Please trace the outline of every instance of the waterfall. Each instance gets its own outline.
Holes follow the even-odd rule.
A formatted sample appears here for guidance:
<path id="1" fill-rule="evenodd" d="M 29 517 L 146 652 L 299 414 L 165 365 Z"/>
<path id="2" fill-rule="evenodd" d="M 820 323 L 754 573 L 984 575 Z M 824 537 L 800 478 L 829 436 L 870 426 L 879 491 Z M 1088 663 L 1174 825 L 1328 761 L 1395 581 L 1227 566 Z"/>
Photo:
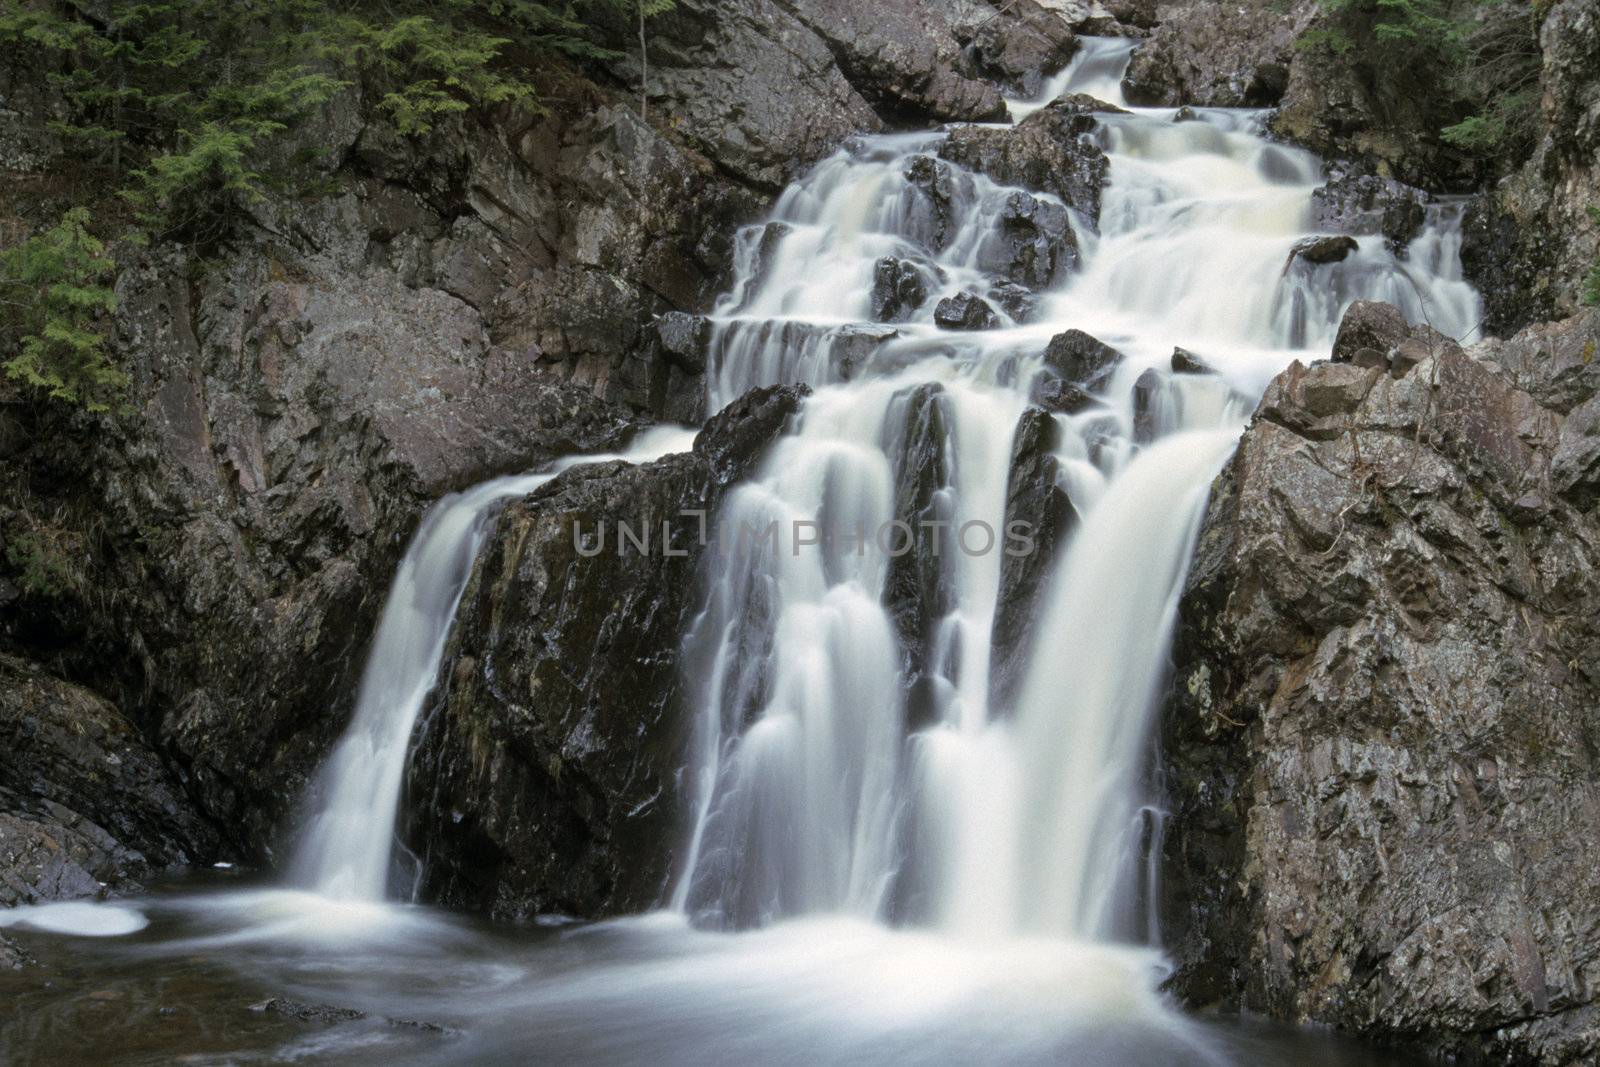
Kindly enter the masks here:
<path id="1" fill-rule="evenodd" d="M 625 454 L 566 457 L 539 473 L 498 478 L 441 498 L 424 516 L 393 579 L 364 669 L 351 722 L 317 778 L 316 800 L 290 871 L 293 883 L 327 897 L 355 901 L 382 901 L 388 894 L 403 773 L 413 727 L 437 679 L 450 628 L 476 558 L 492 528 L 492 518 L 506 501 L 529 494 L 572 465 L 620 458 L 639 463 L 688 446 L 692 434 L 674 427 L 645 431 Z"/>
<path id="2" fill-rule="evenodd" d="M 961 292 L 997 293 L 991 252 L 1011 190 L 936 158 L 944 133 L 858 137 L 785 191 L 768 219 L 739 235 L 735 281 L 715 310 L 708 388 L 713 409 L 754 385 L 803 380 L 815 387 L 797 426 L 722 506 L 723 529 L 822 529 L 821 545 L 765 547 L 722 537 L 690 642 L 696 724 L 683 784 L 692 818 L 670 903 L 701 926 L 745 928 L 830 912 L 987 939 L 1042 936 L 1158 943 L 1151 871 L 1161 827 L 1150 740 L 1179 596 L 1205 498 L 1265 384 L 1291 360 L 1325 357 L 1344 309 L 1356 299 L 1385 300 L 1457 337 L 1477 323 L 1478 299 L 1459 271 L 1460 209 L 1437 204 L 1403 260 L 1368 236 L 1343 261 L 1312 268 L 1290 254 L 1312 231 L 1312 193 L 1325 179 L 1317 157 L 1261 138 L 1262 111 L 1137 109 L 1099 115 L 1092 136 L 1110 160 L 1099 222 L 1068 212 L 1082 257 L 1074 270 L 1038 292 L 1032 314 L 996 298 L 997 328 L 966 333 L 934 324 L 937 301 Z M 1049 565 L 1038 568 L 1025 669 L 1009 690 L 993 686 L 1004 550 L 967 551 L 955 531 L 1005 531 L 1012 448 L 1048 339 L 1075 327 L 1123 353 L 1084 409 L 1053 415 L 1055 477 L 1078 522 Z M 1119 84 L 1134 42 L 1088 39 L 1040 100 L 1012 105 L 1021 119 L 1063 93 L 1088 92 L 1123 107 Z M 941 523 L 909 559 L 859 531 L 922 518 Z M 889 323 L 874 321 L 873 290 L 887 257 L 910 295 Z M 1194 352 L 1215 374 L 1172 374 L 1176 345 Z M 930 205 L 930 167 L 946 203 Z"/>

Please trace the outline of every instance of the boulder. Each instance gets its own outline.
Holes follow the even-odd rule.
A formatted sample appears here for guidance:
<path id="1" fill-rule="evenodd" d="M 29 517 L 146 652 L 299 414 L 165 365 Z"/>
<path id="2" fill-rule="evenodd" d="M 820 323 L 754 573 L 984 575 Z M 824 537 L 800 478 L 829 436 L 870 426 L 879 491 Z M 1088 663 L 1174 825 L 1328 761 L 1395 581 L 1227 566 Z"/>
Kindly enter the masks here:
<path id="1" fill-rule="evenodd" d="M 1401 377 L 1434 354 L 1447 351 L 1459 353 L 1462 347 L 1453 340 L 1425 325 L 1411 325 L 1398 309 L 1387 303 L 1371 301 L 1355 301 L 1345 312 L 1336 335 L 1330 359 L 1336 363 L 1352 363 L 1359 366 L 1388 369 L 1396 378 Z"/>
<path id="2" fill-rule="evenodd" d="M 1085 136 L 1097 126 L 1096 114 L 1117 112 L 1120 108 L 1076 94 L 1037 110 L 1013 128 L 965 127 L 954 129 L 939 150 L 941 158 L 985 175 L 1000 185 L 1018 186 L 1031 192 L 1051 194 L 1078 212 L 1092 226 L 1097 224 L 1108 165 L 1104 152 Z"/>
<path id="3" fill-rule="evenodd" d="M 982 269 L 1001 275 L 1007 280 L 1035 291 L 1048 290 L 1060 277 L 1078 265 L 1079 249 L 1066 209 L 1056 203 L 1018 191 L 1008 196 L 1000 213 L 995 231 L 986 238 L 979 250 L 978 263 Z"/>
<path id="4" fill-rule="evenodd" d="M 974 4 L 978 17 L 969 34 L 957 30 L 958 41 L 964 37 L 965 55 L 977 73 L 1001 86 L 1014 95 L 1027 99 L 1035 98 L 1041 91 L 1046 78 L 1065 66 L 1078 46 L 1068 21 L 1032 0 L 1018 0 L 998 8 Z"/>
<path id="5" fill-rule="evenodd" d="M 1120 352 L 1080 330 L 1070 329 L 1053 337 L 1043 353 L 1043 374 L 1053 377 L 1093 392 L 1101 391 L 1124 359 Z"/>
<path id="6" fill-rule="evenodd" d="M 1348 170 L 1313 192 L 1313 227 L 1355 235 L 1381 234 L 1391 251 L 1400 256 L 1425 224 L 1427 193 L 1392 179 Z"/>
<path id="7" fill-rule="evenodd" d="M 925 383 L 897 392 L 885 421 L 885 450 L 890 460 L 894 487 L 894 519 L 907 524 L 914 533 L 914 549 L 888 559 L 883 598 L 904 649 L 908 728 L 917 729 L 938 720 L 940 710 L 935 686 L 927 675 L 935 626 L 956 605 L 946 572 L 949 561 L 958 550 L 950 528 L 922 524 L 948 522 L 954 517 L 949 493 L 954 461 L 948 398 L 938 383 Z"/>
<path id="8" fill-rule="evenodd" d="M 0 654 L 0 907 L 134 891 L 147 876 L 166 869 L 211 862 L 229 854 L 217 829 L 202 816 L 156 751 L 118 709 L 90 691 L 56 678 L 35 663 Z"/>
<path id="9" fill-rule="evenodd" d="M 1175 347 L 1170 362 L 1170 368 L 1174 374 L 1214 374 L 1215 370 L 1201 357 L 1190 351 L 1181 347 Z"/>
<path id="10" fill-rule="evenodd" d="M 1277 104 L 1285 92 L 1295 51 L 1296 22 L 1275 5 L 1253 2 L 1242 4 L 1193 3 L 1167 9 L 1161 22 L 1133 55 L 1123 81 L 1123 93 L 1131 103 L 1148 106 L 1269 107 Z"/>
<path id="11" fill-rule="evenodd" d="M 1587 397 L 1566 416 L 1539 403 L 1579 384 L 1560 366 L 1527 391 L 1508 380 L 1518 352 L 1493 363 L 1444 346 L 1416 373 L 1397 378 L 1347 363 L 1294 364 L 1274 381 L 1212 494 L 1182 599 L 1162 745 L 1171 818 L 1164 842 L 1163 928 L 1178 968 L 1172 987 L 1191 1003 L 1228 1004 L 1293 1022 L 1327 1024 L 1429 1053 L 1510 1062 L 1581 1063 L 1600 1045 L 1600 772 L 1594 708 L 1600 698 L 1600 532 L 1584 491 L 1564 478 L 1562 456 Z"/>
<path id="12" fill-rule="evenodd" d="M 941 251 L 953 237 L 953 207 L 958 176 L 948 164 L 931 156 L 919 154 L 911 157 L 905 165 L 904 178 L 917 192 L 917 201 L 913 209 L 916 219 L 913 230 L 919 230 L 930 251 Z"/>
<path id="13" fill-rule="evenodd" d="M 944 298 L 935 306 L 934 321 L 939 327 L 951 330 L 971 331 L 993 329 L 1000 325 L 998 317 L 990 305 L 976 294 L 964 291 L 954 296 Z"/>
<path id="14" fill-rule="evenodd" d="M 444 659 L 449 668 L 413 743 L 406 793 L 427 801 L 411 805 L 403 835 L 424 864 L 420 893 L 426 900 L 515 922 L 552 912 L 588 917 L 642 910 L 659 899 L 679 826 L 675 782 L 688 713 L 681 707 L 680 643 L 700 602 L 698 568 L 704 547 L 698 510 L 712 514 L 722 493 L 749 472 L 799 409 L 805 386 L 781 386 L 752 391 L 711 419 L 691 451 L 637 467 L 618 461 L 572 469 L 503 511 L 471 574 Z M 619 533 L 619 521 L 648 543 L 644 551 Z"/>
<path id="15" fill-rule="evenodd" d="M 1358 243 L 1351 237 L 1341 235 L 1306 238 L 1296 243 L 1291 249 L 1289 257 L 1290 264 L 1297 259 L 1313 265 L 1326 265 L 1343 261 L 1358 248 Z"/>
<path id="16" fill-rule="evenodd" d="M 1012 524 L 1025 523 L 1031 550 L 1024 554 L 1002 554 L 1000 584 L 991 635 L 991 701 L 997 713 L 1006 715 L 1024 676 L 1031 650 L 1029 635 L 1044 603 L 1040 600 L 1060 550 L 1078 522 L 1078 513 L 1060 479 L 1059 464 L 1054 455 L 1058 443 L 1058 427 L 1053 417 L 1041 408 L 1031 407 L 1020 417 L 1013 438 L 1005 507 L 1005 533 L 1020 528 Z"/>
<path id="17" fill-rule="evenodd" d="M 891 257 L 883 257 L 875 263 L 873 291 L 870 298 L 872 315 L 875 320 L 882 322 L 896 321 L 910 316 L 928 299 L 929 287 L 923 272 L 916 264 Z"/>

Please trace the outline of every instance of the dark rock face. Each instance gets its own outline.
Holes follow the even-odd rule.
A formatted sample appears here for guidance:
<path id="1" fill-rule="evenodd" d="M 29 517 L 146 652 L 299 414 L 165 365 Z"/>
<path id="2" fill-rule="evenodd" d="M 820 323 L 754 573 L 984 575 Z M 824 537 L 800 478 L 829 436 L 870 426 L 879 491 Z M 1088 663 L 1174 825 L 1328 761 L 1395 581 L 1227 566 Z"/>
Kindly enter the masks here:
<path id="1" fill-rule="evenodd" d="M 929 246 L 936 250 L 942 249 L 954 235 L 951 228 L 953 221 L 952 214 L 956 175 L 949 165 L 930 156 L 916 155 L 907 162 L 904 173 L 906 180 L 920 191 L 922 226 L 927 235 Z"/>
<path id="2" fill-rule="evenodd" d="M 886 444 L 894 475 L 894 518 L 909 528 L 915 549 L 890 557 L 885 578 L 884 602 L 895 623 L 907 659 L 905 671 L 908 694 L 907 720 L 912 728 L 937 720 L 937 698 L 925 678 L 936 624 L 954 607 L 953 593 L 946 578 L 944 561 L 958 549 L 948 528 L 922 524 L 950 522 L 954 514 L 948 492 L 956 459 L 952 452 L 948 399 L 938 383 L 924 383 L 899 393 L 885 422 Z"/>
<path id="3" fill-rule="evenodd" d="M 1080 330 L 1070 329 L 1051 338 L 1043 357 L 1046 371 L 1065 381 L 1093 391 L 1101 390 L 1124 358 L 1120 352 Z"/>
<path id="4" fill-rule="evenodd" d="M 1036 291 L 1047 289 L 1059 278 L 1077 265 L 1080 252 L 1066 210 L 1058 204 L 1016 191 L 1008 197 L 1000 216 L 998 229 L 985 243 L 979 254 L 979 266 L 1010 281 Z"/>
<path id="5" fill-rule="evenodd" d="M 1059 465 L 1053 453 L 1058 444 L 1058 428 L 1052 416 L 1041 408 L 1029 408 L 1019 420 L 1013 440 L 1006 501 L 1006 531 L 1014 530 L 1013 523 L 1026 523 L 1032 547 L 1030 553 L 1002 555 L 999 593 L 992 632 L 991 699 L 1001 712 L 1008 710 L 1028 660 L 1030 630 L 1040 607 L 1039 597 L 1062 545 L 1078 523 L 1078 513 L 1065 489 L 1059 483 Z"/>
<path id="6" fill-rule="evenodd" d="M 1348 363 L 1295 364 L 1276 379 L 1214 491 L 1182 603 L 1163 749 L 1173 818 L 1166 833 L 1164 927 L 1180 967 L 1174 987 L 1192 1002 L 1232 1002 L 1285 1019 L 1312 1020 L 1431 1049 L 1550 1064 L 1587 1062 L 1600 1046 L 1600 853 L 1600 728 L 1592 711 L 1600 698 L 1600 530 L 1595 520 L 1594 382 L 1580 360 L 1596 329 L 1592 318 L 1468 353 L 1446 345 L 1400 376 Z M 1559 354 L 1549 367 L 1527 360 L 1547 347 Z"/>
<path id="7" fill-rule="evenodd" d="M 805 388 L 788 386 L 752 391 L 710 421 L 689 452 L 637 467 L 619 461 L 574 469 L 505 510 L 470 579 L 444 661 L 452 666 L 414 742 L 408 774 L 411 820 L 405 836 L 424 863 L 423 897 L 511 921 L 545 911 L 594 916 L 641 909 L 655 903 L 663 887 L 676 824 L 674 777 L 687 718 L 679 706 L 679 645 L 698 602 L 701 521 L 685 509 L 713 510 L 722 491 L 746 474 L 798 410 Z M 650 545 L 646 552 L 617 532 L 619 520 Z"/>
<path id="8" fill-rule="evenodd" d="M 799 169 L 826 154 L 852 133 L 944 121 L 994 121 L 1005 119 L 1004 101 L 996 88 L 980 79 L 991 76 L 1012 85 L 1036 76 L 1020 68 L 1034 61 L 1064 62 L 1071 42 L 1066 22 L 1029 0 L 992 9 L 984 5 L 929 5 L 900 0 L 865 5 L 848 0 L 818 0 L 798 5 L 759 0 L 728 4 L 683 0 L 673 13 L 652 23 L 650 95 L 695 146 L 746 182 L 775 191 Z M 638 69 L 630 58 L 623 75 L 635 83 Z"/>
<path id="9" fill-rule="evenodd" d="M 1406 246 L 1420 231 L 1426 220 L 1426 194 L 1420 189 L 1374 175 L 1348 172 L 1330 181 L 1313 193 L 1314 227 L 1356 235 L 1383 234 L 1391 251 L 1401 254 Z"/>
<path id="10" fill-rule="evenodd" d="M 1211 374 L 1216 372 L 1204 359 L 1194 353 L 1181 347 L 1175 347 L 1170 364 L 1171 369 L 1174 374 Z"/>
<path id="11" fill-rule="evenodd" d="M 981 297 L 969 292 L 964 292 L 942 299 L 935 307 L 934 320 L 937 325 L 945 329 L 969 331 L 992 329 L 999 325 L 999 320 L 993 309 Z"/>
<path id="12" fill-rule="evenodd" d="M 954 130 L 940 149 L 941 158 L 982 174 L 1003 185 L 1016 185 L 1031 191 L 1053 194 L 1082 215 L 1092 225 L 1097 223 L 1108 164 L 1104 152 L 1084 135 L 1096 128 L 1095 113 L 1118 111 L 1115 107 L 1078 94 L 1056 102 L 1028 116 L 1014 128 L 1004 129 L 967 127 Z"/>
<path id="13" fill-rule="evenodd" d="M 1298 259 L 1312 265 L 1324 265 L 1341 262 L 1357 249 L 1358 245 L 1354 238 L 1342 235 L 1308 238 L 1296 243 L 1292 248 L 1290 254 L 1290 260 Z"/>
<path id="14" fill-rule="evenodd" d="M 1569 316 L 1579 308 L 1581 279 L 1600 256 L 1600 226 L 1588 212 L 1600 206 L 1600 64 L 1600 24 L 1590 0 L 1562 0 L 1548 8 L 1538 31 L 1542 60 L 1540 85 L 1543 137 L 1524 166 L 1482 197 L 1467 214 L 1461 257 L 1469 278 L 1484 292 L 1487 332 L 1506 337 L 1532 322 Z"/>
<path id="15" fill-rule="evenodd" d="M 1043 87 L 1044 79 L 1066 65 L 1078 45 L 1069 25 L 1059 14 L 1029 0 L 990 10 L 978 4 L 971 5 L 976 19 L 976 26 L 966 33 L 958 25 L 955 36 L 966 46 L 965 52 L 978 73 L 1026 99 L 1035 97 Z"/>
<path id="16" fill-rule="evenodd" d="M 221 834 L 199 814 L 179 783 L 131 723 L 115 707 L 86 690 L 53 677 L 35 664 L 0 654 L 0 907 L 137 889 L 139 879 L 164 868 L 211 861 L 225 854 Z"/>
<path id="17" fill-rule="evenodd" d="M 915 264 L 890 257 L 884 257 L 876 262 L 871 305 L 873 318 L 882 322 L 896 321 L 914 313 L 928 299 L 928 283 L 922 272 Z"/>
<path id="18" fill-rule="evenodd" d="M 1288 84 L 1298 20 L 1285 17 L 1282 9 L 1265 3 L 1232 4 L 1194 3 L 1163 12 L 1165 18 L 1133 55 L 1122 86 L 1129 102 L 1149 106 L 1267 107 L 1278 104 Z"/>

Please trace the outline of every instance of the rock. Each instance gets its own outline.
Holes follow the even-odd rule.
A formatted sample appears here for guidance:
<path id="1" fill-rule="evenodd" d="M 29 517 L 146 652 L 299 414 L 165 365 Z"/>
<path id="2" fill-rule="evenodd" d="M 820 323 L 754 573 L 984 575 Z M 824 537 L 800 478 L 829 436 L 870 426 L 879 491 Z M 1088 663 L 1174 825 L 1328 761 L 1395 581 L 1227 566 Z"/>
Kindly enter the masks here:
<path id="1" fill-rule="evenodd" d="M 974 31 L 963 42 L 975 72 L 1023 98 L 1035 98 L 1041 92 L 1046 78 L 1065 66 L 1078 46 L 1068 23 L 1056 14 L 1029 0 L 1021 0 L 993 10 L 974 4 L 982 13 Z M 958 40 L 964 35 L 957 30 Z"/>
<path id="2" fill-rule="evenodd" d="M 1133 55 L 1123 81 L 1123 92 L 1129 102 L 1146 106 L 1271 107 L 1284 95 L 1295 50 L 1296 22 L 1270 4 L 1225 5 L 1197 3 L 1166 10 L 1162 21 Z"/>
<path id="3" fill-rule="evenodd" d="M 696 440 L 694 450 L 641 466 L 612 462 L 575 468 L 505 510 L 480 556 L 461 603 L 444 662 L 452 665 L 419 731 L 409 761 L 407 791 L 430 801 L 412 808 L 403 834 L 415 853 L 427 857 L 420 891 L 426 900 L 514 922 L 551 912 L 590 917 L 644 909 L 658 900 L 679 826 L 674 781 L 681 764 L 680 645 L 699 602 L 698 568 L 703 550 L 698 510 L 713 511 L 723 491 L 751 469 L 798 410 L 806 388 L 787 386 L 752 391 L 712 419 Z M 618 521 L 649 542 L 647 552 L 621 540 Z M 593 550 L 580 554 L 578 536 Z"/>
<path id="4" fill-rule="evenodd" d="M 1036 291 L 1048 290 L 1061 276 L 1077 266 L 1080 252 L 1066 210 L 1058 204 L 1018 191 L 1008 197 L 1000 214 L 996 229 L 979 247 L 978 262 L 981 268 L 1001 275 L 1008 280 Z"/>
<path id="5" fill-rule="evenodd" d="M 1363 349 L 1373 349 L 1386 353 L 1409 335 L 1411 327 L 1398 308 L 1390 304 L 1374 301 L 1356 301 L 1344 312 L 1330 356 L 1334 362 L 1349 362 L 1356 351 Z"/>
<path id="6" fill-rule="evenodd" d="M 1421 230 L 1426 220 L 1425 202 L 1428 196 L 1421 190 L 1392 179 L 1350 171 L 1336 177 L 1313 193 L 1313 227 L 1319 229 L 1332 230 L 1354 235 L 1382 234 L 1392 252 L 1402 256 L 1407 245 Z"/>
<path id="7" fill-rule="evenodd" d="M 709 327 L 708 320 L 701 316 L 674 311 L 665 313 L 657 317 L 654 323 L 656 341 L 663 359 L 693 374 L 700 374 L 705 370 Z"/>
<path id="8" fill-rule="evenodd" d="M 1175 347 L 1172 356 L 1170 366 L 1173 374 L 1215 374 L 1214 369 L 1203 359 L 1194 353 L 1181 347 Z"/>
<path id="9" fill-rule="evenodd" d="M 940 719 L 939 694 L 926 673 L 938 622 L 954 608 L 954 592 L 946 576 L 947 562 L 958 549 L 950 528 L 923 524 L 946 523 L 954 518 L 949 490 L 954 460 L 948 397 L 938 383 L 924 383 L 898 392 L 885 419 L 884 441 L 894 479 L 894 519 L 910 527 L 915 548 L 888 559 L 883 598 L 906 654 L 907 723 L 910 730 L 922 727 Z"/>
<path id="10" fill-rule="evenodd" d="M 739 0 L 734 4 L 681 0 L 674 11 L 653 21 L 649 77 L 650 95 L 669 123 L 700 150 L 746 182 L 775 192 L 800 169 L 835 149 L 850 134 L 896 125 L 1004 119 L 1004 102 L 996 88 L 973 78 L 951 22 L 911 0 L 897 0 L 866 6 L 846 0 L 818 0 L 800 6 L 761 0 Z M 1021 13 L 1012 10 L 1002 20 L 1018 56 L 1030 50 L 1011 32 Z M 631 57 L 622 64 L 624 81 L 637 85 L 638 65 Z"/>
<path id="11" fill-rule="evenodd" d="M 358 1010 L 323 1004 L 305 1002 L 282 997 L 274 997 L 251 1005 L 249 1010 L 256 1013 L 277 1015 L 303 1022 L 322 1024 L 335 1024 L 367 1018 L 367 1013 Z"/>
<path id="12" fill-rule="evenodd" d="M 1484 294 L 1487 333 L 1507 337 L 1531 323 L 1570 316 L 1580 310 L 1582 279 L 1600 256 L 1600 223 L 1590 213 L 1600 207 L 1600 121 L 1595 120 L 1600 101 L 1600 25 L 1589 0 L 1561 0 L 1548 6 L 1538 28 L 1541 63 L 1539 85 L 1541 128 L 1531 158 L 1474 203 L 1466 215 L 1461 253 L 1467 276 Z"/>
<path id="13" fill-rule="evenodd" d="M 993 309 L 980 297 L 970 292 L 964 292 L 942 299 L 935 307 L 934 318 L 935 324 L 944 329 L 969 331 L 992 329 L 999 326 L 999 320 Z"/>
<path id="14" fill-rule="evenodd" d="M 1406 321 L 1399 309 L 1383 302 L 1355 301 L 1346 311 L 1341 321 L 1330 358 L 1333 362 L 1388 369 L 1397 379 L 1434 355 L 1447 351 L 1459 353 L 1462 349 L 1455 341 L 1424 325 L 1414 326 Z"/>
<path id="15" fill-rule="evenodd" d="M 1514 386 L 1527 392 L 1545 407 L 1566 414 L 1600 391 L 1600 309 L 1590 309 L 1567 320 L 1528 327 L 1508 340 L 1483 342 L 1471 348 L 1473 355 L 1497 367 Z"/>
<path id="16" fill-rule="evenodd" d="M 1305 262 L 1316 265 L 1324 265 L 1341 262 L 1357 249 L 1358 245 L 1354 238 L 1340 235 L 1308 238 L 1298 242 L 1292 247 L 1289 258 L 1291 262 L 1297 258 Z"/>
<path id="17" fill-rule="evenodd" d="M 1132 391 L 1133 405 L 1132 435 L 1135 444 L 1147 444 L 1154 440 L 1169 424 L 1176 421 L 1168 410 L 1177 402 L 1172 392 L 1169 377 L 1154 367 L 1143 372 L 1135 382 Z"/>
<path id="18" fill-rule="evenodd" d="M 920 154 L 911 157 L 905 166 L 904 175 L 908 183 L 919 191 L 921 199 L 914 210 L 921 216 L 913 230 L 920 230 L 930 251 L 941 251 L 954 235 L 952 231 L 953 219 L 952 214 L 957 178 L 949 165 L 930 156 Z"/>
<path id="19" fill-rule="evenodd" d="M 1164 844 L 1163 928 L 1178 968 L 1173 988 L 1188 1001 L 1229 1004 L 1290 1021 L 1330 1025 L 1439 1056 L 1549 1063 L 1582 1062 L 1600 1043 L 1594 975 L 1600 966 L 1600 789 L 1593 710 L 1600 695 L 1600 525 L 1564 479 L 1561 457 L 1578 411 L 1564 417 L 1506 379 L 1519 354 L 1503 351 L 1504 365 L 1473 357 L 1494 347 L 1488 342 L 1470 354 L 1443 347 L 1427 373 L 1395 378 L 1345 363 L 1295 364 L 1275 380 L 1212 495 L 1182 600 L 1162 746 L 1171 813 Z M 1537 391 L 1558 396 L 1559 365 Z"/>
<path id="20" fill-rule="evenodd" d="M 1092 391 L 1101 391 L 1124 359 L 1121 353 L 1081 330 L 1070 329 L 1052 337 L 1043 355 L 1045 372 L 1057 378 Z"/>
<path id="21" fill-rule="evenodd" d="M 874 286 L 871 296 L 872 317 L 879 322 L 896 321 L 910 316 L 927 300 L 929 293 L 928 281 L 915 263 L 884 256 L 875 263 Z"/>
<path id="22" fill-rule="evenodd" d="M 1035 407 L 1027 409 L 1019 420 L 1013 437 L 1003 535 L 1025 527 L 1031 550 L 1025 553 L 1001 555 L 1000 585 L 992 630 L 991 701 L 999 714 L 1007 713 L 1023 678 L 1031 649 L 1029 639 L 1032 625 L 1042 608 L 1040 598 L 1060 549 L 1078 523 L 1079 515 L 1059 477 L 1059 465 L 1053 453 L 1059 442 L 1056 422 L 1045 410 Z"/>
<path id="23" fill-rule="evenodd" d="M 133 891 L 150 873 L 226 856 L 220 833 L 201 816 L 161 758 L 120 711 L 91 692 L 53 677 L 36 664 L 0 654 L 0 875 L 0 907 L 102 895 L 108 890 Z"/>
<path id="24" fill-rule="evenodd" d="M 999 306 L 1015 322 L 1020 324 L 1031 321 L 1037 310 L 1039 297 L 1032 290 L 1011 281 L 1000 281 L 993 284 L 988 291 L 987 296 L 992 303 Z"/>
<path id="25" fill-rule="evenodd" d="M 1051 194 L 1081 214 L 1091 226 L 1097 224 L 1108 165 L 1104 152 L 1084 135 L 1096 127 L 1095 114 L 1117 112 L 1118 108 L 1079 94 L 1057 101 L 1037 111 L 1012 128 L 961 127 L 953 130 L 939 151 L 941 158 L 985 175 L 1000 184 L 1018 186 L 1033 192 Z"/>

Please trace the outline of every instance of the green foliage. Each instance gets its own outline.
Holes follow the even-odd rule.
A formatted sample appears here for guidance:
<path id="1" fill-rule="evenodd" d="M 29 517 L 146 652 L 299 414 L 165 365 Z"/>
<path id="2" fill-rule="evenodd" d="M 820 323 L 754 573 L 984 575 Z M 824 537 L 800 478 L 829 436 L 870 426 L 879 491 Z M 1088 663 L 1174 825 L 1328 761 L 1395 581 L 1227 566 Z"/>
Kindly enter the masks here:
<path id="1" fill-rule="evenodd" d="M 53 125 L 87 161 L 111 169 L 142 223 L 156 233 L 206 241 L 223 232 L 235 208 L 263 194 L 264 146 L 346 88 L 359 83 L 379 113 L 404 135 L 425 134 L 444 118 L 478 107 L 538 107 L 526 65 L 541 54 L 560 53 L 587 60 L 617 55 L 600 44 L 591 19 L 618 11 L 649 18 L 671 8 L 674 0 L 303 0 L 114 0 L 0 0 L 0 46 L 56 56 L 54 81 L 70 104 L 70 114 Z"/>
<path id="2" fill-rule="evenodd" d="M 53 598 L 84 588 L 85 579 L 78 562 L 82 557 L 82 548 L 77 537 L 64 529 L 36 524 L 32 528 L 13 537 L 5 545 L 6 560 L 14 568 L 17 584 L 26 591 L 36 595 Z"/>
<path id="3" fill-rule="evenodd" d="M 107 282 L 115 272 L 102 243 L 89 232 L 89 214 L 85 208 L 73 208 L 54 227 L 0 253 L 0 285 L 4 291 L 8 356 L 0 367 L 8 377 L 47 392 L 50 397 L 81 405 L 92 411 L 107 411 L 127 380 L 108 358 L 103 321 L 117 303 Z"/>
<path id="4" fill-rule="evenodd" d="M 1584 303 L 1591 306 L 1600 305 L 1600 257 L 1598 257 L 1583 280 L 1582 297 Z M 1593 222 L 1600 226 L 1600 207 L 1590 206 L 1587 210 Z"/>
<path id="5" fill-rule="evenodd" d="M 1483 157 L 1518 158 L 1528 149 L 1538 102 L 1537 84 L 1540 56 L 1537 40 L 1538 11 L 1523 0 L 1318 0 L 1325 17 L 1299 39 L 1300 46 L 1326 48 L 1353 66 L 1380 99 L 1436 117 L 1443 141 Z"/>

